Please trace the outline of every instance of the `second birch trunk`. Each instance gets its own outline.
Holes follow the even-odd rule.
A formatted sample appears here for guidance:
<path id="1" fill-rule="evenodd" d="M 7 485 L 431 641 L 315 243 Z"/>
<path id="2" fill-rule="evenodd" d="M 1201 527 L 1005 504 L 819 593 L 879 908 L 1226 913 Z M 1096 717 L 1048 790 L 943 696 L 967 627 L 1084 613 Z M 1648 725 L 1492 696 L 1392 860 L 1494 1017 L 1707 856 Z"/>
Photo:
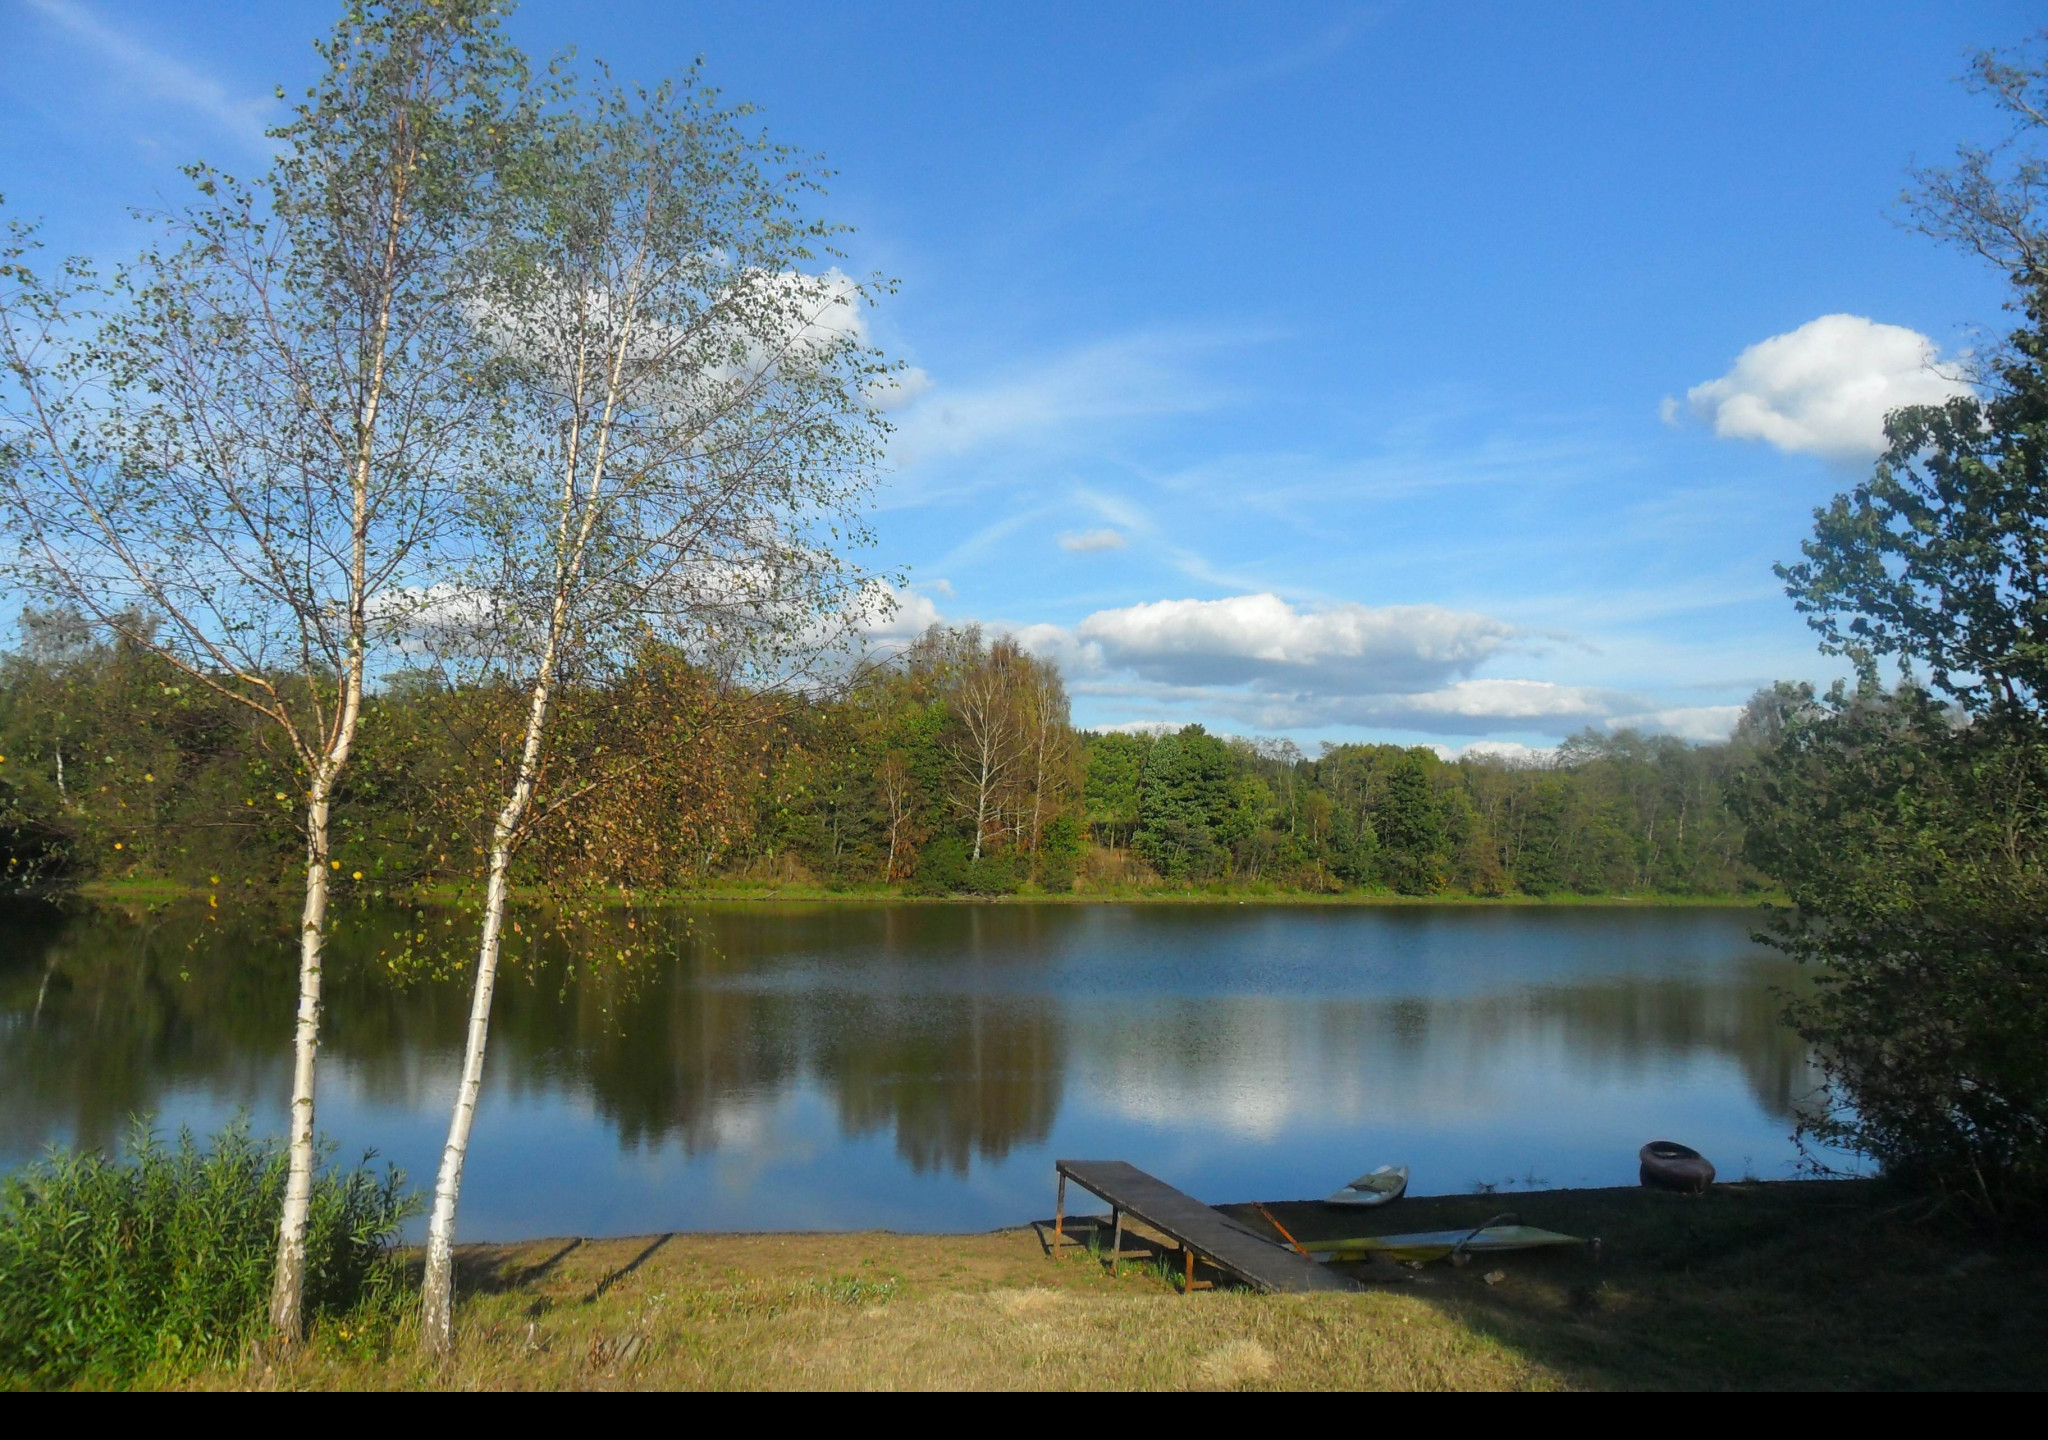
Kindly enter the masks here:
<path id="1" fill-rule="evenodd" d="M 429 1352 L 443 1357 L 452 1352 L 454 1339 L 452 1251 L 461 1182 L 480 1091 L 509 890 L 509 865 L 537 782 L 540 750 L 551 698 L 552 684 L 544 677 L 534 689 L 515 787 L 494 825 L 474 991 L 458 1088 L 438 1175 L 429 1225 L 422 1302 L 422 1341 Z"/>

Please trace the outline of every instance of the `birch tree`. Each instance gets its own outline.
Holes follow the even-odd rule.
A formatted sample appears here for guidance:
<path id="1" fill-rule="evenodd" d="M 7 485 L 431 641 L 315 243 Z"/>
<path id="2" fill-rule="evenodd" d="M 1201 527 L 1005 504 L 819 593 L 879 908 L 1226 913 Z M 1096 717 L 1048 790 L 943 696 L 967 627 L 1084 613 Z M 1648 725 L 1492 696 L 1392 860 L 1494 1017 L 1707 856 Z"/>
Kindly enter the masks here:
<path id="1" fill-rule="evenodd" d="M 1002 635 L 957 676 L 948 698 L 958 729 L 947 746 L 967 791 L 955 803 L 973 823 L 972 860 L 980 861 L 991 828 L 1000 824 L 1003 793 L 1021 759 L 1017 683 L 1023 656 L 1015 641 Z M 978 633 L 971 642 L 979 651 Z"/>
<path id="2" fill-rule="evenodd" d="M 561 75 L 535 97 L 518 158 L 506 171 L 512 217 L 495 253 L 496 282 L 479 319 L 517 375 L 511 390 L 525 458 L 477 493 L 475 582 L 455 603 L 475 662 L 525 693 L 524 727 L 491 828 L 472 1003 L 461 1070 L 431 1210 L 423 1300 L 422 1344 L 437 1354 L 452 1349 L 453 1251 L 460 1187 L 479 1095 L 515 858 L 538 824 L 583 794 L 573 779 L 548 772 L 551 721 L 566 683 L 596 676 L 650 637 L 723 667 L 775 671 L 881 592 L 845 557 L 868 537 L 857 509 L 871 483 L 885 427 L 873 401 L 889 370 L 861 336 L 869 288 L 813 266 L 835 232 L 805 217 L 800 204 L 823 178 L 809 160 L 743 129 L 746 111 L 726 108 L 692 75 L 649 92 L 584 91 Z"/>
<path id="3" fill-rule="evenodd" d="M 1069 721 L 1070 707 L 1064 683 L 1055 665 L 1024 655 L 1017 689 L 1023 795 L 1018 808 L 1018 848 L 1038 853 L 1045 825 L 1067 799 L 1074 761 L 1075 737 Z"/>
<path id="4" fill-rule="evenodd" d="M 909 761 L 899 750 L 890 750 L 882 759 L 876 771 L 876 787 L 884 809 L 888 846 L 883 875 L 884 882 L 895 882 L 907 873 L 911 851 L 919 838 L 914 817 L 917 786 Z"/>
<path id="5" fill-rule="evenodd" d="M 286 1191 L 269 1319 L 287 1344 L 300 1337 L 308 1211 L 315 1160 L 315 1083 L 329 889 L 331 805 L 356 743 L 366 675 L 381 642 L 380 625 L 429 555 L 447 505 L 446 482 L 473 430 L 475 335 L 461 319 L 461 259 L 472 250 L 477 155 L 490 138 L 494 101 L 510 66 L 489 0 L 359 0 L 318 48 L 327 69 L 280 130 L 275 168 L 253 186 L 194 165 L 195 201 L 158 221 L 164 237 L 132 267 L 105 281 L 79 261 L 38 275 L 33 230 L 13 224 L 0 254 L 0 505 L 15 539 L 14 579 L 32 594 L 73 605 L 101 630 L 156 653 L 198 684 L 249 708 L 283 732 L 303 774 L 305 856 Z"/>

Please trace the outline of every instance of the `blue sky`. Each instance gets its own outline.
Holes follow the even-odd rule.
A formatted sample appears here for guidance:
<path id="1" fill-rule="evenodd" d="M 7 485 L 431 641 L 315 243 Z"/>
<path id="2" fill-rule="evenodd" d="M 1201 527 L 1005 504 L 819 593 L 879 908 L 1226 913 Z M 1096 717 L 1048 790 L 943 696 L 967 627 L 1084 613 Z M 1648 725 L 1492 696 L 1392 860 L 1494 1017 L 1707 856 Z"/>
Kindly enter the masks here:
<path id="1" fill-rule="evenodd" d="M 2016 43 L 2039 19 L 2026 4 L 1578 5 L 882 5 L 530 0 L 512 30 L 536 54 L 569 44 L 647 81 L 703 55 L 714 83 L 760 105 L 775 137 L 824 153 L 839 173 L 825 211 L 856 226 L 850 266 L 901 280 L 872 333 L 920 375 L 878 503 L 879 564 L 911 572 L 901 622 L 980 619 L 1062 659 L 1081 724 L 1202 721 L 1227 732 L 1466 745 L 1545 745 L 1584 725 L 1638 724 L 1709 739 L 1760 683 L 1831 675 L 1769 571 L 1795 554 L 1814 506 L 1855 481 L 1883 406 L 1944 391 L 1929 363 L 2005 322 L 1995 276 L 1893 222 L 1905 166 L 1999 134 L 1990 109 L 1954 83 L 1970 47 Z M 335 6 L 301 0 L 0 0 L 0 186 L 14 212 L 44 217 L 51 246 L 116 257 L 134 243 L 124 207 L 180 197 L 183 160 L 260 169 L 273 84 L 302 88 Z"/>

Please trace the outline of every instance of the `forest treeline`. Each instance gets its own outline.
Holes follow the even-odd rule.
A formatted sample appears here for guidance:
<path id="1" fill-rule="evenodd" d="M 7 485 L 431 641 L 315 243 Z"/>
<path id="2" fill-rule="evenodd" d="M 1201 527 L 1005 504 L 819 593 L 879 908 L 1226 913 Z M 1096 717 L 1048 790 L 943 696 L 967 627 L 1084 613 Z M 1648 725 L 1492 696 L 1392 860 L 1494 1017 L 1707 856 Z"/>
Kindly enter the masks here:
<path id="1" fill-rule="evenodd" d="M 1701 745 L 1630 731 L 1580 733 L 1541 764 L 1480 755 L 1447 762 L 1429 748 L 1340 744 L 1306 756 L 1291 741 L 1218 736 L 1198 726 L 1145 734 L 1077 732 L 1056 667 L 973 627 L 938 628 L 829 693 L 769 694 L 726 684 L 674 651 L 652 646 L 606 682 L 570 686 L 548 762 L 557 792 L 580 797 L 542 825 L 520 863 L 525 881 L 666 891 L 737 885 L 985 894 L 1223 887 L 1311 893 L 1745 895 L 1770 885 L 1744 858 L 1744 831 L 1726 803 L 1732 777 L 1754 759 L 1764 726 L 1755 709 L 1729 744 Z M 17 884 L 148 877 L 188 883 L 288 884 L 303 859 L 303 773 L 270 731 L 140 646 L 107 643 L 71 616 L 29 609 L 19 646 L 0 661 L 0 842 Z M 332 864 L 339 882 L 383 892 L 476 878 L 487 797 L 518 761 L 522 695 L 492 688 L 452 688 L 428 672 L 399 672 L 367 699 L 360 754 L 336 798 Z"/>

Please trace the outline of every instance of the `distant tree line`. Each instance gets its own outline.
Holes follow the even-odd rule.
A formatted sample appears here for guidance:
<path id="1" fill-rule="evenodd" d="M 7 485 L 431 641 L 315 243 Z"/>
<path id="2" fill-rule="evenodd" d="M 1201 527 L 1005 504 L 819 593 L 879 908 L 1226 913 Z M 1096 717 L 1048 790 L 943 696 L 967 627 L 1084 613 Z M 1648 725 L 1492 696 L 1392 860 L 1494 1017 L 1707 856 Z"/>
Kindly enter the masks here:
<path id="1" fill-rule="evenodd" d="M 764 695 L 721 679 L 672 649 L 649 644 L 624 671 L 564 690 L 559 733 L 545 760 L 589 793 L 545 827 L 520 859 L 521 879 L 657 890 L 730 882 L 986 894 L 1228 886 L 1317 893 L 1742 895 L 1768 888 L 1724 799 L 1732 776 L 1752 760 L 1767 721 L 1752 718 L 1731 744 L 1701 745 L 1633 732 L 1579 734 L 1541 764 L 1480 755 L 1447 762 L 1430 748 L 1344 744 L 1308 758 L 1292 742 L 1217 736 L 1198 726 L 1141 734 L 1076 732 L 1059 671 L 1005 636 L 942 626 L 828 693 Z M 73 615 L 27 610 L 21 646 L 0 660 L 0 860 L 18 882 L 149 877 L 205 885 L 287 883 L 303 856 L 298 765 L 269 731 L 137 645 L 105 639 Z M 506 688 L 449 685 L 428 671 L 392 675 L 366 698 L 360 752 L 336 796 L 332 863 L 338 881 L 359 893 L 470 879 L 487 840 L 482 803 L 519 763 L 523 696 Z"/>

